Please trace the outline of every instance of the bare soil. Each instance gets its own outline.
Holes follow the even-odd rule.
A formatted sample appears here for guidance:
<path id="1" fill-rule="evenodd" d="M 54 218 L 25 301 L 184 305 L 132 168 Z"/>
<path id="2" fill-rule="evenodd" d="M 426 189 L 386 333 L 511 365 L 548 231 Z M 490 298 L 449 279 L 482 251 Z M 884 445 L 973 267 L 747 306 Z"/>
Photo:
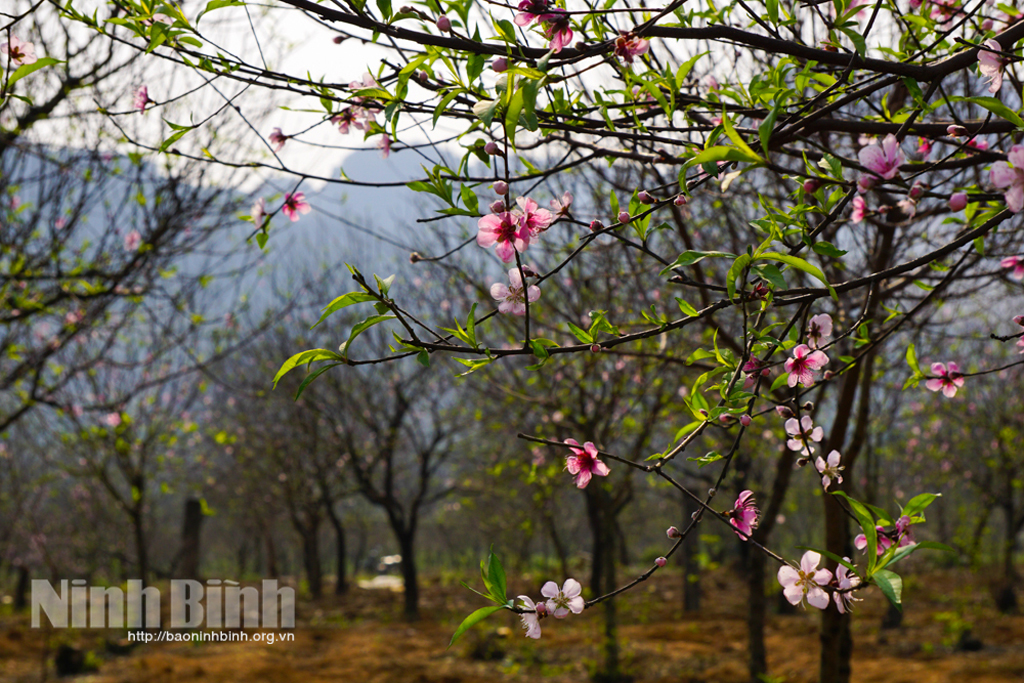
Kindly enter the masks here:
<path id="1" fill-rule="evenodd" d="M 545 619 L 541 641 L 525 639 L 514 614 L 495 614 L 447 651 L 447 642 L 461 618 L 484 603 L 459 585 L 433 578 L 423 585 L 423 619 L 413 624 L 400 620 L 401 594 L 387 590 L 355 588 L 347 596 L 300 603 L 294 642 L 156 643 L 131 647 L 127 653 L 114 653 L 125 631 L 31 629 L 27 615 L 0 616 L 0 681 L 15 683 L 54 679 L 53 657 L 60 644 L 71 644 L 84 654 L 92 671 L 74 679 L 91 683 L 261 682 L 402 683 L 524 682 L 539 679 L 564 683 L 590 680 L 599 662 L 603 616 L 598 608 L 562 621 Z M 985 582 L 966 571 L 946 571 L 906 577 L 906 611 L 902 628 L 882 631 L 879 627 L 887 606 L 876 589 L 865 590 L 865 600 L 857 604 L 852 626 L 854 634 L 853 680 L 857 683 L 1024 683 L 1024 616 L 999 615 Z M 704 580 L 704 608 L 698 613 L 682 613 L 680 575 L 657 576 L 620 601 L 620 639 L 623 667 L 635 682 L 737 683 L 746 681 L 745 593 L 740 577 L 722 569 Z M 799 683 L 817 681 L 819 614 L 813 611 L 771 616 L 766 626 L 772 680 Z M 981 643 L 980 651 L 962 651 L 956 647 L 965 630 Z M 537 593 L 537 587 L 512 586 L 509 594 Z"/>

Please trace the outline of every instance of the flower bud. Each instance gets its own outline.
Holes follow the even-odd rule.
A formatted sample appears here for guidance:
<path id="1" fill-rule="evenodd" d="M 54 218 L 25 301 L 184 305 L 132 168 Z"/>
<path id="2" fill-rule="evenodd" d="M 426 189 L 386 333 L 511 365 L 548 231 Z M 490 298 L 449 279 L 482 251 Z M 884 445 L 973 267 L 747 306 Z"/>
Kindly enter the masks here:
<path id="1" fill-rule="evenodd" d="M 951 211 L 958 212 L 964 210 L 968 203 L 968 195 L 964 192 L 957 192 L 950 197 L 948 205 Z"/>
<path id="2" fill-rule="evenodd" d="M 673 202 L 675 206 L 679 207 L 686 206 L 688 203 L 686 196 L 681 193 L 674 198 Z"/>
<path id="3" fill-rule="evenodd" d="M 682 537 L 681 532 L 674 526 L 670 526 L 666 531 L 667 537 L 674 540 Z"/>
<path id="4" fill-rule="evenodd" d="M 541 601 L 535 604 L 535 610 L 538 617 L 546 616 L 547 612 L 546 602 Z"/>
<path id="5" fill-rule="evenodd" d="M 947 127 L 947 134 L 953 138 L 966 136 L 970 133 L 965 127 L 960 125 L 952 124 Z"/>
<path id="6" fill-rule="evenodd" d="M 424 70 L 420 70 L 417 74 L 418 81 L 424 82 L 428 81 L 429 77 L 428 73 Z"/>
<path id="7" fill-rule="evenodd" d="M 908 194 L 909 198 L 916 200 L 922 197 L 924 192 L 925 188 L 923 184 L 919 182 L 915 182 L 912 186 Z"/>
<path id="8" fill-rule="evenodd" d="M 814 410 L 814 406 L 813 402 L 809 401 L 808 401 L 803 404 L 802 409 L 809 412 Z"/>
<path id="9" fill-rule="evenodd" d="M 778 415 L 783 418 L 789 418 L 795 416 L 794 412 L 788 406 L 784 405 L 778 405 L 775 409 Z"/>
<path id="10" fill-rule="evenodd" d="M 823 374 L 823 379 L 826 381 L 831 380 L 834 375 L 834 373 L 830 370 L 826 370 Z"/>
<path id="11" fill-rule="evenodd" d="M 644 190 L 639 192 L 637 197 L 640 202 L 644 204 L 654 204 L 654 198 L 646 191 Z"/>
<path id="12" fill-rule="evenodd" d="M 490 211 L 495 214 L 503 212 L 505 209 L 505 205 L 504 201 L 499 199 L 491 203 L 489 207 Z"/>
<path id="13" fill-rule="evenodd" d="M 498 180 L 500 181 L 495 182 L 493 186 L 494 191 L 499 195 L 503 196 L 508 193 L 508 184 L 504 181 Z"/>
<path id="14" fill-rule="evenodd" d="M 442 15 L 437 19 L 436 24 L 438 29 L 443 32 L 450 32 L 452 27 L 450 19 L 446 15 Z"/>
<path id="15" fill-rule="evenodd" d="M 809 194 L 813 194 L 819 189 L 821 185 L 820 181 L 813 179 L 807 179 L 803 184 L 803 189 L 805 193 Z"/>
<path id="16" fill-rule="evenodd" d="M 709 498 L 713 498 L 716 495 L 717 491 L 716 489 L 712 487 L 713 488 L 709 488 L 708 493 Z"/>
<path id="17" fill-rule="evenodd" d="M 769 368 L 765 368 L 761 370 L 761 375 L 762 377 L 766 377 L 770 376 L 771 372 Z"/>
<path id="18" fill-rule="evenodd" d="M 874 187 L 879 179 L 873 176 L 863 175 L 858 178 L 857 183 L 858 192 L 862 195 Z"/>
<path id="19" fill-rule="evenodd" d="M 345 40 L 345 36 L 344 36 L 338 35 L 340 36 L 335 36 L 332 40 L 334 44 L 340 44 Z"/>
<path id="20" fill-rule="evenodd" d="M 1020 326 L 1024 326 L 1024 315 L 1018 315 L 1013 318 L 1013 322 Z"/>
<path id="21" fill-rule="evenodd" d="M 718 419 L 721 423 L 726 424 L 730 423 L 733 419 L 732 415 L 726 414 L 721 414 Z"/>
<path id="22" fill-rule="evenodd" d="M 659 568 L 662 567 L 666 566 L 668 560 L 664 557 L 659 557 L 655 559 L 655 563 Z"/>
<path id="23" fill-rule="evenodd" d="M 743 427 L 747 427 L 751 425 L 752 419 L 749 414 L 745 414 L 740 417 L 740 422 Z"/>
<path id="24" fill-rule="evenodd" d="M 592 344 L 590 348 L 591 352 L 597 354 L 595 353 L 599 353 L 602 349 L 600 345 L 598 344 Z"/>
<path id="25" fill-rule="evenodd" d="M 538 273 L 533 269 L 531 265 L 526 264 L 522 264 L 521 268 L 523 276 L 528 278 L 531 277 L 537 277 Z"/>
<path id="26" fill-rule="evenodd" d="M 489 155 L 498 155 L 500 152 L 499 148 L 496 142 L 492 141 L 488 141 L 484 146 L 484 152 Z"/>
<path id="27" fill-rule="evenodd" d="M 605 227 L 601 221 L 597 220 L 593 220 L 590 224 L 590 230 L 595 232 L 601 230 Z"/>
<path id="28" fill-rule="evenodd" d="M 631 220 L 630 214 L 626 211 L 620 211 L 617 217 L 619 222 L 622 224 L 628 224 Z"/>
<path id="29" fill-rule="evenodd" d="M 994 23 L 992 19 L 984 19 L 981 25 L 982 30 L 986 32 L 992 30 L 994 26 Z"/>
<path id="30" fill-rule="evenodd" d="M 417 252 L 412 252 L 409 257 L 410 263 L 414 264 L 419 262 L 423 260 L 423 257 Z"/>
<path id="31" fill-rule="evenodd" d="M 493 70 L 498 73 L 501 73 L 506 71 L 508 67 L 508 61 L 504 56 L 494 59 L 491 66 Z"/>

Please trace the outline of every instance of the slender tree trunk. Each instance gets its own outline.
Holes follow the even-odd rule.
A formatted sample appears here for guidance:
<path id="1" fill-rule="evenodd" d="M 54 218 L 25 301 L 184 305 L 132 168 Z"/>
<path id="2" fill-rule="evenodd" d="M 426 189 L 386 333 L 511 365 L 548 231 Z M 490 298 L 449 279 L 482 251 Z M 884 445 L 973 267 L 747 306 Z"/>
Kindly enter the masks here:
<path id="1" fill-rule="evenodd" d="M 346 537 L 345 530 L 340 518 L 332 509 L 329 513 L 330 520 L 335 532 L 336 550 L 336 566 L 337 578 L 335 584 L 335 595 L 341 595 L 347 593 L 349 587 L 346 575 L 347 554 Z"/>
<path id="2" fill-rule="evenodd" d="M 144 586 L 148 585 L 149 571 L 148 551 L 143 520 L 141 501 L 139 507 L 132 511 L 131 516 L 133 528 L 137 559 L 138 576 L 142 581 Z"/>
<path id="3" fill-rule="evenodd" d="M 182 536 L 182 544 L 181 555 L 182 561 L 180 578 L 197 580 L 199 575 L 200 547 L 200 532 L 203 519 L 201 505 L 199 499 L 187 499 L 185 506 Z"/>
<path id="4" fill-rule="evenodd" d="M 303 549 L 303 562 L 307 577 L 311 598 L 316 599 L 322 598 L 322 571 L 319 553 L 319 524 L 309 524 L 301 534 Z"/>
<path id="5" fill-rule="evenodd" d="M 22 563 L 17 566 L 17 572 L 18 578 L 14 598 L 14 609 L 17 613 L 28 608 L 28 598 L 30 582 L 30 573 L 28 567 Z"/>
<path id="6" fill-rule="evenodd" d="M 615 589 L 616 538 L 611 496 L 602 486 L 591 486 L 586 492 L 588 514 L 593 540 L 593 559 L 591 588 L 596 596 L 608 593 Z M 617 635 L 617 609 L 614 597 L 603 602 L 604 624 L 602 646 L 602 661 L 593 678 L 599 683 L 612 683 L 621 680 L 620 657 Z"/>
<path id="7" fill-rule="evenodd" d="M 564 543 L 561 538 L 554 519 L 548 511 L 544 511 L 543 518 L 548 535 L 554 547 L 559 561 L 561 572 L 563 577 L 569 577 L 568 555 Z"/>
<path id="8" fill-rule="evenodd" d="M 401 566 L 404 588 L 404 602 L 403 615 L 407 621 L 417 621 L 419 617 L 419 593 L 414 544 L 414 531 L 395 528 L 395 532 L 399 542 L 402 557 Z"/>
<path id="9" fill-rule="evenodd" d="M 748 668 L 750 675 L 750 680 L 754 683 L 760 683 L 768 672 L 764 628 L 767 613 L 766 598 L 764 589 L 766 570 L 766 558 L 763 553 L 756 551 L 750 554 L 747 579 L 748 589 Z"/>
<path id="10" fill-rule="evenodd" d="M 274 542 L 273 536 L 269 529 L 264 529 L 266 572 L 271 579 L 278 579 L 280 576 L 276 546 Z"/>

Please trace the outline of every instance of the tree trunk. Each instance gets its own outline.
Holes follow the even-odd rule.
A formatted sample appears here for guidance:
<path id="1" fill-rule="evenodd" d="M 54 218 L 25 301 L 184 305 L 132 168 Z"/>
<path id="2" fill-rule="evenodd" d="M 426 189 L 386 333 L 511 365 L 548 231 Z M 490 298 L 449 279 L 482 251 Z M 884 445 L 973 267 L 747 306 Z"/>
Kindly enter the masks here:
<path id="1" fill-rule="evenodd" d="M 852 638 L 849 614 L 841 614 L 831 605 L 822 612 L 821 632 L 820 683 L 849 683 L 851 671 L 850 660 L 852 652 Z M 826 547 L 836 554 L 845 554 L 844 549 L 848 544 L 848 532 L 845 515 L 835 497 L 826 494 L 824 498 L 826 537 Z"/>
<path id="2" fill-rule="evenodd" d="M 30 582 L 30 575 L 28 567 L 20 563 L 17 567 L 18 578 L 14 598 L 14 609 L 17 613 L 28 608 L 28 598 Z"/>
<path id="3" fill-rule="evenodd" d="M 138 577 L 142 580 L 144 588 L 147 585 L 149 574 L 148 552 L 143 521 L 141 506 L 132 511 L 131 516 L 133 527 L 136 550 Z"/>
<path id="4" fill-rule="evenodd" d="M 272 533 L 268 530 L 264 530 L 266 572 L 271 579 L 278 579 L 280 576 L 276 548 Z"/>
<path id="5" fill-rule="evenodd" d="M 305 528 L 301 534 L 303 549 L 303 562 L 307 577 L 311 598 L 316 599 L 322 598 L 322 571 L 319 553 L 319 524 L 312 524 Z"/>
<path id="6" fill-rule="evenodd" d="M 587 510 L 593 541 L 593 556 L 591 588 L 596 596 L 607 594 L 615 589 L 616 537 L 612 501 L 608 492 L 601 486 L 592 486 L 586 490 Z M 619 646 L 617 640 L 617 612 L 615 599 L 611 598 L 603 602 L 604 622 L 604 631 L 601 649 L 602 653 L 602 661 L 592 679 L 599 683 L 613 683 L 622 679 L 620 667 Z"/>
<path id="7" fill-rule="evenodd" d="M 417 573 L 415 561 L 414 538 L 414 531 L 394 529 L 397 537 L 398 537 L 402 559 L 401 566 L 404 588 L 404 602 L 403 615 L 407 621 L 417 621 L 419 617 L 419 595 Z"/>
<path id="8" fill-rule="evenodd" d="M 182 534 L 181 565 L 181 573 L 180 578 L 198 580 L 199 574 L 200 548 L 200 531 L 203 518 L 201 505 L 198 499 L 191 498 L 186 501 Z"/>
<path id="9" fill-rule="evenodd" d="M 329 509 L 329 517 L 335 532 L 336 550 L 336 570 L 335 595 L 341 595 L 347 593 L 349 585 L 346 576 L 347 553 L 346 538 L 345 530 L 340 518 L 333 509 Z"/>
<path id="10" fill-rule="evenodd" d="M 569 577 L 568 554 L 558 531 L 557 526 L 553 517 L 547 510 L 543 514 L 543 518 L 548 535 L 555 549 L 560 565 L 562 576 Z"/>
<path id="11" fill-rule="evenodd" d="M 764 636 L 764 627 L 767 616 L 766 598 L 764 589 L 766 570 L 766 557 L 761 551 L 756 551 L 750 554 L 747 579 L 748 587 L 748 669 L 752 683 L 759 683 L 765 680 L 768 671 L 767 666 L 766 648 Z"/>

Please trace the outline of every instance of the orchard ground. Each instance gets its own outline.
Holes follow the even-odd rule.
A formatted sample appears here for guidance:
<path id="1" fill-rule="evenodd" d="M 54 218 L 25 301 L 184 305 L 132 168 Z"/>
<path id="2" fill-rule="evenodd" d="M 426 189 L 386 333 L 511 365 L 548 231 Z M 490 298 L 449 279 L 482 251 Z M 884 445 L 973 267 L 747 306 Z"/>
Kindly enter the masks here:
<path id="1" fill-rule="evenodd" d="M 28 616 L 5 613 L 0 620 L 0 680 L 12 683 L 43 680 L 54 674 L 53 655 L 63 642 L 78 647 L 93 670 L 76 679 L 93 683 L 176 683 L 180 681 L 235 682 L 456 683 L 482 681 L 526 682 L 539 679 L 562 683 L 586 681 L 599 658 L 602 618 L 598 608 L 562 621 L 545 619 L 540 641 L 527 640 L 513 614 L 498 614 L 466 634 L 450 651 L 444 648 L 461 618 L 480 605 L 481 600 L 460 586 L 456 577 L 429 576 L 422 585 L 422 621 L 412 624 L 400 620 L 401 594 L 384 588 L 353 588 L 348 596 L 299 603 L 294 642 L 262 643 L 151 644 L 131 647 L 126 654 L 112 655 L 109 641 L 124 638 L 124 631 L 48 631 L 29 628 Z M 901 628 L 880 630 L 887 603 L 876 589 L 868 589 L 854 616 L 853 682 L 862 683 L 943 683 L 947 682 L 998 683 L 1024 680 L 1024 615 L 1000 615 L 995 608 L 987 573 L 961 569 L 908 572 L 904 596 L 909 600 Z M 636 682 L 676 682 L 733 683 L 747 680 L 745 594 L 739 574 L 724 568 L 705 574 L 702 609 L 698 614 L 681 612 L 681 576 L 671 567 L 620 601 L 621 642 L 626 668 Z M 766 633 L 772 680 L 799 683 L 818 680 L 818 610 L 771 615 Z M 536 593 L 547 576 L 511 583 L 509 594 Z M 957 643 L 975 638 L 982 648 L 965 652 Z"/>

